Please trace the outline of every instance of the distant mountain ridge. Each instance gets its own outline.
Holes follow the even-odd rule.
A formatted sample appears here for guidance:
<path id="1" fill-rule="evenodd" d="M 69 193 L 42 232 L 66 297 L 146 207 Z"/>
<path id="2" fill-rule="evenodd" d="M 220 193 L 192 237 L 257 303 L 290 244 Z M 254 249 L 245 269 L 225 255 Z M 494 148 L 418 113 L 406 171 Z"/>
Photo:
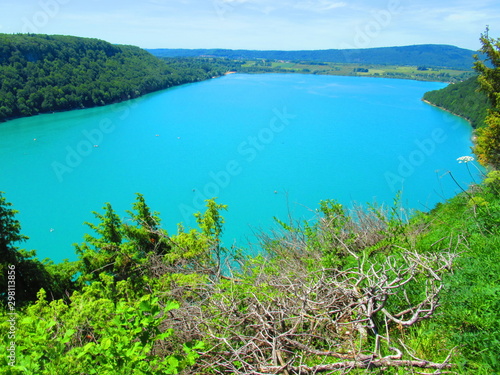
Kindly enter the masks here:
<path id="1" fill-rule="evenodd" d="M 426 44 L 397 47 L 386 47 L 359 49 L 342 49 L 282 51 L 276 50 L 242 50 L 220 49 L 147 49 L 152 54 L 159 57 L 192 57 L 207 56 L 222 57 L 232 59 L 262 59 L 295 61 L 299 60 L 344 63 L 375 64 L 382 65 L 402 65 L 436 67 L 464 70 L 472 70 L 473 56 L 478 52 L 449 45 L 442 45 Z"/>

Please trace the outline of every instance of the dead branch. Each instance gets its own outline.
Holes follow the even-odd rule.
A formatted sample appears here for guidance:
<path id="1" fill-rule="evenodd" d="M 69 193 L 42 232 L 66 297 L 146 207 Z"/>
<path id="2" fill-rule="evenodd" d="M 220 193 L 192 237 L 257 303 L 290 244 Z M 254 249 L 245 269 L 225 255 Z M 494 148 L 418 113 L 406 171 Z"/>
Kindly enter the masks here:
<path id="1" fill-rule="evenodd" d="M 314 374 L 324 372 L 329 372 L 344 369 L 367 369 L 387 367 L 411 367 L 427 369 L 447 369 L 452 367 L 452 365 L 447 363 L 436 363 L 423 360 L 408 360 L 392 359 L 388 357 L 367 361 L 347 361 L 311 366 L 302 365 L 300 366 L 290 366 L 286 369 L 293 374 Z M 252 372 L 252 374 L 279 374 L 283 369 L 278 366 L 262 366 L 256 371 Z"/>
<path id="2" fill-rule="evenodd" d="M 222 293 L 215 291 L 204 307 L 197 312 L 198 325 L 208 332 L 213 343 L 211 349 L 204 352 L 202 363 L 219 373 L 246 374 L 310 374 L 314 373 L 388 367 L 409 367 L 427 369 L 447 369 L 452 366 L 448 361 L 436 363 L 413 357 L 404 359 L 401 349 L 389 345 L 393 340 L 389 336 L 394 331 L 391 327 L 413 325 L 432 316 L 439 304 L 439 294 L 442 289 L 441 274 L 449 269 L 454 258 L 453 254 L 423 255 L 406 251 L 401 258 L 389 257 L 381 264 L 372 263 L 368 260 L 361 261 L 358 267 L 342 271 L 327 269 L 312 272 L 301 266 L 302 272 L 276 273 L 264 272 L 264 266 L 248 286 L 248 292 L 243 295 L 226 290 Z M 405 292 L 415 284 L 423 288 L 425 295 L 419 301 Z M 310 366 L 302 364 L 307 357 L 324 357 L 324 363 Z M 395 354 L 381 357 L 382 343 Z M 387 336 L 380 336 L 379 331 Z"/>

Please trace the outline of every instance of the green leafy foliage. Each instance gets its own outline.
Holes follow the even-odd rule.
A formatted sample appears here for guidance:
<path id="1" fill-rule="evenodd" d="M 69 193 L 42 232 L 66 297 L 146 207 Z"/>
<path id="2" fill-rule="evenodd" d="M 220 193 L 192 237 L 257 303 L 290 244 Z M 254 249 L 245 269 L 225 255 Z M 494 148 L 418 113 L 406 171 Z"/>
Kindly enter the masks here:
<path id="1" fill-rule="evenodd" d="M 423 99 L 435 105 L 462 117 L 470 121 L 473 127 L 478 128 L 485 126 L 485 119 L 489 108 L 491 107 L 487 97 L 483 92 L 479 92 L 480 87 L 476 77 L 471 77 L 465 81 L 449 85 L 443 89 L 431 91 L 424 94 Z"/>
<path id="2" fill-rule="evenodd" d="M 478 156 L 478 160 L 485 166 L 492 166 L 497 170 L 500 166 L 500 116 L 499 112 L 500 108 L 500 39 L 495 40 L 489 36 L 487 28 L 485 33 L 481 35 L 481 41 L 482 45 L 481 52 L 486 55 L 485 61 L 481 61 L 476 55 L 475 70 L 480 74 L 478 79 L 481 89 L 487 96 L 492 107 L 488 112 L 486 120 L 487 126 L 479 130 L 474 153 Z"/>
<path id="3" fill-rule="evenodd" d="M 189 62 L 184 59 L 171 59 L 164 61 L 137 47 L 122 45 L 115 45 L 96 39 L 56 35 L 20 34 L 0 34 L 0 77 L 2 78 L 0 86 L 0 121 L 13 117 L 28 116 L 55 111 L 93 107 L 135 98 L 143 94 L 181 84 L 203 80 L 222 74 L 228 70 L 226 66 L 201 62 Z"/>
<path id="4" fill-rule="evenodd" d="M 220 212 L 227 208 L 213 199 L 207 201 L 207 211 L 195 215 L 199 227 L 187 230 L 180 226 L 177 234 L 170 236 L 161 228 L 159 214 L 149 208 L 139 193 L 125 223 L 107 203 L 102 213 L 95 213 L 98 223 L 89 225 L 96 234 L 78 248 L 82 263 L 77 290 L 50 302 L 42 288 L 35 304 L 19 310 L 16 322 L 16 366 L 7 366 L 8 357 L 0 355 L 1 374 L 21 374 L 108 374 L 205 373 L 227 371 L 246 374 L 264 366 L 267 371 L 288 361 L 291 366 L 308 366 L 311 372 L 324 365 L 355 372 L 347 359 L 357 355 L 375 366 L 396 366 L 389 373 L 402 373 L 397 367 L 413 366 L 411 356 L 400 364 L 391 357 L 395 349 L 425 359 L 430 369 L 454 364 L 456 371 L 484 373 L 498 370 L 496 350 L 499 327 L 498 284 L 500 203 L 499 198 L 500 176 L 492 171 L 481 185 L 440 205 L 429 214 L 422 213 L 408 221 L 401 211 L 397 197 L 393 208 L 374 207 L 348 210 L 333 200 L 320 201 L 317 221 L 296 224 L 280 222 L 283 231 L 263 238 L 264 255 L 248 258 L 229 276 L 224 275 L 221 255 L 230 255 L 221 242 L 224 220 Z M 69 263 L 56 270 L 52 264 L 45 264 L 46 271 L 53 275 L 73 269 Z M 4 309 L 1 328 L 9 329 L 8 314 Z M 453 253 L 462 253 L 452 268 L 448 258 Z M 6 336 L 0 349 L 5 353 L 11 342 Z M 364 364 L 361 360 L 354 365 L 362 372 Z"/>
<path id="5" fill-rule="evenodd" d="M 171 251 L 172 244 L 167 232 L 160 227 L 160 219 L 156 212 L 152 212 L 141 194 L 137 194 L 136 201 L 133 205 L 133 211 L 127 212 L 130 217 L 127 221 L 123 222 L 113 209 L 110 203 L 106 203 L 103 208 L 104 214 L 94 212 L 95 217 L 99 220 L 99 224 L 86 223 L 98 236 L 85 235 L 85 242 L 80 245 L 75 245 L 76 251 L 80 258 L 82 277 L 87 280 L 97 280 L 102 272 L 112 276 L 117 280 L 123 280 L 133 277 L 140 277 L 147 273 L 146 264 L 152 255 L 165 256 Z"/>
<path id="6" fill-rule="evenodd" d="M 304 232 L 306 236 L 308 248 L 312 250 L 320 250 L 324 259 L 324 263 L 326 267 L 338 267 L 345 264 L 346 258 L 352 255 L 352 251 L 358 251 L 353 249 L 353 245 L 356 240 L 356 236 L 355 232 L 350 230 L 352 227 L 352 219 L 346 212 L 345 208 L 340 204 L 332 200 L 326 201 L 321 201 L 319 210 L 320 218 L 314 224 L 304 223 Z"/>
<path id="7" fill-rule="evenodd" d="M 141 194 L 137 194 L 130 220 L 124 223 L 113 210 L 110 204 L 104 205 L 104 214 L 94 213 L 99 224 L 86 223 L 96 232 L 96 236 L 87 235 L 85 244 L 76 247 L 81 259 L 80 273 L 76 292 L 66 292 L 66 297 L 48 302 L 46 290 L 40 289 L 36 303 L 24 308 L 2 309 L 0 326 L 12 335 L 5 335 L 0 343 L 0 374 L 138 374 L 176 374 L 195 363 L 204 347 L 203 342 L 195 338 L 182 340 L 186 333 L 175 334 L 170 321 L 172 311 L 179 308 L 181 304 L 173 301 L 172 296 L 176 293 L 185 302 L 198 300 L 189 290 L 208 281 L 206 277 L 209 271 L 215 275 L 221 272 L 211 254 L 212 250 L 221 249 L 220 241 L 224 220 L 218 211 L 227 207 L 208 199 L 206 212 L 195 215 L 201 229 L 191 229 L 187 238 L 183 232 L 171 237 L 161 228 L 158 214 L 150 210 Z M 64 262 L 60 268 L 46 262 L 44 271 L 54 276 L 76 270 L 72 265 Z M 4 220 L 10 238 L 20 238 L 18 222 L 12 219 L 13 211 L 5 210 L 10 221 Z M 14 366 L 8 356 L 7 348 L 15 347 Z M 15 314 L 14 324 L 8 319 Z"/>
<path id="8" fill-rule="evenodd" d="M 451 341 L 460 347 L 469 367 L 473 368 L 486 366 L 495 371 L 500 371 L 500 357 L 498 357 L 498 348 L 500 344 L 500 254 L 500 238 L 496 236 L 485 236 L 477 233 L 469 237 L 470 245 L 469 251 L 460 258 L 456 265 L 456 270 L 454 276 L 449 278 L 448 291 L 444 300 L 446 312 L 442 319 L 450 329 Z"/>
<path id="9" fill-rule="evenodd" d="M 220 239 L 223 229 L 224 219 L 219 213 L 228 206 L 216 203 L 214 199 L 207 200 L 207 208 L 205 212 L 195 214 L 199 228 L 186 231 L 180 224 L 178 234 L 170 236 L 160 225 L 161 221 L 157 212 L 153 212 L 146 203 L 145 199 L 141 194 L 137 194 L 136 201 L 133 205 L 133 210 L 127 212 L 129 217 L 126 221 L 122 221 L 108 202 L 103 208 L 104 213 L 93 212 L 99 224 L 86 223 L 95 233 L 95 235 L 85 235 L 85 242 L 80 245 L 75 245 L 76 251 L 80 258 L 80 264 L 81 280 L 98 280 L 101 273 L 113 276 L 117 281 L 131 278 L 139 283 L 143 277 L 160 277 L 166 274 L 170 276 L 179 273 L 194 272 L 198 269 L 217 269 L 219 274 L 222 259 L 227 251 L 220 243 Z"/>
<path id="10" fill-rule="evenodd" d="M 186 367 L 192 365 L 198 356 L 197 351 L 203 349 L 203 343 L 184 344 L 178 352 L 166 352 L 165 343 L 172 334 L 172 330 L 162 327 L 171 310 L 179 308 L 179 304 L 171 301 L 162 301 L 158 296 L 147 294 L 140 297 L 135 294 L 131 285 L 124 281 L 115 284 L 112 278 L 103 275 L 100 281 L 84 287 L 81 292 L 75 292 L 66 304 L 60 300 L 47 303 L 43 289 L 39 294 L 39 300 L 27 309 L 18 319 L 16 337 L 16 365 L 9 367 L 4 354 L 10 342 L 5 338 L 0 345 L 0 374 L 17 374 L 50 375 L 58 373 L 73 374 L 176 374 Z M 2 325 L 6 325 L 8 320 L 2 319 Z"/>
<path id="11" fill-rule="evenodd" d="M 167 232 L 161 229 L 160 225 L 161 221 L 157 212 L 151 212 L 144 199 L 143 195 L 137 194 L 136 202 L 133 205 L 133 211 L 127 211 L 131 218 L 123 224 L 123 231 L 125 236 L 133 243 L 133 247 L 142 254 L 146 254 L 152 252 L 159 254 L 165 254 L 169 251 L 171 246 L 165 240 L 168 236 Z"/>
<path id="12" fill-rule="evenodd" d="M 178 233 L 170 238 L 172 249 L 164 258 L 165 262 L 171 266 L 175 267 L 179 272 L 185 272 L 188 270 L 205 270 L 212 268 L 216 274 L 220 274 L 223 262 L 228 250 L 221 245 L 221 236 L 223 231 L 224 219 L 220 212 L 227 209 L 226 205 L 216 203 L 215 198 L 206 200 L 207 207 L 204 213 L 195 213 L 195 217 L 198 224 L 198 229 L 191 229 L 187 232 L 181 224 L 178 228 Z"/>
<path id="13" fill-rule="evenodd" d="M 441 342 L 443 348 L 456 348 L 456 361 L 460 366 L 460 373 L 495 373 L 500 371 L 500 364 L 497 350 L 500 325 L 499 287 L 500 283 L 500 215 L 499 178 L 498 171 L 492 171 L 486 177 L 483 183 L 453 198 L 447 202 L 439 205 L 429 214 L 420 214 L 412 220 L 412 225 L 426 228 L 419 236 L 416 245 L 421 252 L 434 251 L 448 251 L 451 247 L 460 254 L 455 263 L 452 273 L 447 274 L 444 279 L 446 287 L 441 300 L 441 310 L 432 326 L 432 332 L 426 334 Z"/>
<path id="14" fill-rule="evenodd" d="M 73 290 L 74 284 L 72 280 L 75 273 L 74 265 L 67 262 L 57 266 L 49 262 L 43 263 L 36 258 L 36 252 L 20 249 L 17 245 L 29 238 L 21 234 L 21 224 L 15 217 L 17 211 L 12 208 L 12 204 L 6 199 L 0 191 L 0 285 L 5 286 L 0 289 L 0 300 L 2 305 L 14 302 L 19 306 L 36 299 L 36 294 L 40 288 L 45 288 L 55 298 L 61 298 L 67 290 Z M 13 286 L 11 295 L 14 299 L 9 299 L 9 293 L 7 285 Z"/>

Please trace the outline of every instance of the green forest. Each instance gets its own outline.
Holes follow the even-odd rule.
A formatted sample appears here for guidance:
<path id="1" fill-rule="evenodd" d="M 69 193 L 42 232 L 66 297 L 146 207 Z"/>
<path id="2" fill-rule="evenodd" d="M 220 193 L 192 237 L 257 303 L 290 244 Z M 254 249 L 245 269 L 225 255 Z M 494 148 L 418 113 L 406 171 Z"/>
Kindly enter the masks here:
<path id="1" fill-rule="evenodd" d="M 133 198 L 126 219 L 120 218 L 109 201 L 92 213 L 96 224 L 86 223 L 89 233 L 74 246 L 78 261 L 54 264 L 23 248 L 26 237 L 7 194 L 0 192 L 0 374 L 64 375 L 243 374 L 500 374 L 500 101 L 500 40 L 491 39 L 487 34 L 481 36 L 483 59 L 478 58 L 474 66 L 479 78 L 463 85 L 481 89 L 491 109 L 484 109 L 484 125 L 477 130 L 476 155 L 486 171 L 482 182 L 462 187 L 463 192 L 428 212 L 407 213 L 396 195 L 393 207 L 372 205 L 347 208 L 332 200 L 319 201 L 315 221 L 276 221 L 277 230 L 260 233 L 260 255 L 251 256 L 252 249 L 227 246 L 220 240 L 225 228 L 224 213 L 231 209 L 215 198 L 207 200 L 205 211 L 195 214 L 197 226 L 190 229 L 179 223 L 174 234 L 163 229 L 162 218 L 139 192 Z M 22 65 L 41 72 L 33 78 L 39 84 L 66 72 L 69 79 L 71 66 L 82 66 L 82 74 L 102 74 L 102 84 L 114 82 L 133 98 L 133 81 L 145 90 L 194 80 L 228 70 L 231 63 L 208 58 L 162 61 L 133 47 L 113 46 L 100 41 L 68 38 L 66 47 L 62 37 L 14 36 L 28 45 L 9 43 L 2 62 L 3 72 L 19 72 Z M 98 66 L 130 68 L 128 57 L 139 64 L 120 80 Z M 26 105 L 26 84 L 1 87 Z M 42 49 L 32 38 L 47 40 L 45 47 L 56 60 L 28 52 Z M 471 156 L 456 160 L 471 172 L 480 167 Z M 53 63 L 62 64 L 62 50 L 67 51 L 67 70 L 50 68 Z M 468 95 L 457 94 L 456 103 L 468 103 Z M 152 57 L 152 69 L 145 69 Z M 14 100 L 7 109 L 17 108 Z M 71 77 L 76 85 L 81 77 Z M 71 59 L 78 52 L 84 57 Z"/>
<path id="2" fill-rule="evenodd" d="M 442 89 L 425 93 L 423 99 L 437 106 L 445 109 L 468 120 L 475 128 L 484 126 L 488 110 L 491 106 L 485 93 L 479 90 L 480 86 L 476 77 L 471 77 L 465 81 L 456 84 L 452 84 Z"/>
<path id="3" fill-rule="evenodd" d="M 27 34 L 9 35 L 0 33 L 0 76 L 2 80 L 0 88 L 0 121 L 15 117 L 21 117 L 56 111 L 93 107 L 117 102 L 137 97 L 147 93 L 177 85 L 203 80 L 224 74 L 229 68 L 208 59 L 159 59 L 138 47 L 122 45 L 113 45 L 102 40 L 67 36 Z"/>

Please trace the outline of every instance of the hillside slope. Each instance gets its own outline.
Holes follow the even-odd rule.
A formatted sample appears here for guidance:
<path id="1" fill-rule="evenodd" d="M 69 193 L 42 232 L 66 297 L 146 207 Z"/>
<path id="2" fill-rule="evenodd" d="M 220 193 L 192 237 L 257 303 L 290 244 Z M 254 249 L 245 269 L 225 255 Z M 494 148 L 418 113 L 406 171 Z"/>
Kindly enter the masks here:
<path id="1" fill-rule="evenodd" d="M 195 66 L 177 61 L 164 61 L 137 47 L 111 44 L 101 40 L 68 36 L 50 35 L 20 34 L 14 35 L 0 34 L 0 121 L 15 117 L 31 116 L 40 113 L 97 106 L 134 98 L 153 91 L 185 83 L 206 79 L 223 73 L 226 69 L 222 68 L 217 72 L 217 65 L 205 66 Z"/>
<path id="2" fill-rule="evenodd" d="M 391 47 L 360 49 L 349 49 L 341 50 L 337 49 L 321 50 L 283 51 L 272 50 L 268 51 L 247 50 L 213 49 L 153 49 L 147 50 L 158 57 L 187 57 L 206 56 L 223 57 L 233 59 L 256 59 L 287 60 L 294 61 L 299 60 L 344 63 L 375 64 L 402 65 L 415 65 L 431 67 L 442 67 L 468 70 L 472 70 L 474 51 L 447 45 L 415 45 L 413 46 Z"/>
<path id="3" fill-rule="evenodd" d="M 442 89 L 432 91 L 425 93 L 423 99 L 432 104 L 447 110 L 455 114 L 465 118 L 471 122 L 472 126 L 476 128 L 484 126 L 487 113 L 487 109 L 491 107 L 485 94 L 479 91 L 479 85 L 477 81 L 477 77 L 473 77 L 465 81 L 455 84 L 451 84 Z"/>

